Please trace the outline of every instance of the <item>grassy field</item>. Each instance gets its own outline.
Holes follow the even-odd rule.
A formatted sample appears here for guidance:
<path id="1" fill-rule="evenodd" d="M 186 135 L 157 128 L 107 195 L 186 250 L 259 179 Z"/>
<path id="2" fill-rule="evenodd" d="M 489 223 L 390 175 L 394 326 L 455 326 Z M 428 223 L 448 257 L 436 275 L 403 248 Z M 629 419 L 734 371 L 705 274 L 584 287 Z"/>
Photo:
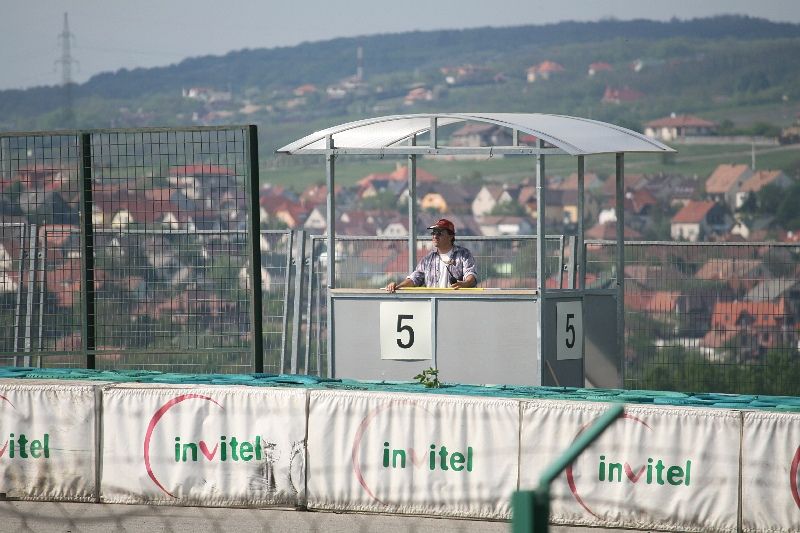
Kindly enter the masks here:
<path id="1" fill-rule="evenodd" d="M 626 157 L 626 172 L 631 173 L 656 173 L 679 174 L 706 178 L 719 163 L 751 164 L 751 145 L 676 145 L 677 153 L 671 160 L 655 154 L 631 154 Z M 431 173 L 446 181 L 452 181 L 478 173 L 485 178 L 508 183 L 516 183 L 527 177 L 535 177 L 535 165 L 532 157 L 509 157 L 478 160 L 461 160 L 423 159 L 418 162 L 418 168 Z M 321 156 L 300 158 L 289 156 L 279 156 L 278 163 L 287 163 L 282 158 L 297 159 L 292 166 L 271 165 L 261 169 L 261 182 L 281 185 L 300 191 L 312 183 L 325 183 L 325 171 L 324 160 Z M 338 159 L 336 166 L 336 184 L 348 187 L 371 172 L 391 172 L 399 164 L 405 164 L 405 158 L 366 159 L 353 157 Z M 795 177 L 800 166 L 800 145 L 756 147 L 756 169 L 780 169 Z M 554 156 L 546 160 L 546 175 L 567 175 L 575 171 L 578 159 L 566 156 Z M 606 175 L 614 173 L 614 155 L 586 157 L 586 171 Z"/>

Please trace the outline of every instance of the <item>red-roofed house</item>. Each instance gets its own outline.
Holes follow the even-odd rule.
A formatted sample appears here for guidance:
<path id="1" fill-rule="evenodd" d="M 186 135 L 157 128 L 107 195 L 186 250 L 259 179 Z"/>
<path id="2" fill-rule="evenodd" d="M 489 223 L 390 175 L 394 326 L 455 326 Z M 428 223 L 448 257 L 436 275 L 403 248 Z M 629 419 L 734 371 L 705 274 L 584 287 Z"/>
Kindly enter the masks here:
<path id="1" fill-rule="evenodd" d="M 723 281 L 733 292 L 749 291 L 762 280 L 771 278 L 772 276 L 769 270 L 761 259 L 721 258 L 712 258 L 705 262 L 694 275 L 694 279 L 705 281 Z"/>
<path id="2" fill-rule="evenodd" d="M 694 116 L 688 115 L 676 115 L 674 114 L 669 117 L 662 118 L 645 123 L 645 128 L 644 132 L 646 136 L 665 141 L 671 141 L 684 138 L 690 136 L 703 136 L 715 133 L 718 127 L 717 123 Z"/>
<path id="3" fill-rule="evenodd" d="M 404 105 L 412 105 L 416 102 L 425 101 L 430 101 L 434 100 L 434 95 L 433 91 L 425 87 L 419 87 L 411 89 L 404 98 Z"/>
<path id="4" fill-rule="evenodd" d="M 719 164 L 706 181 L 705 185 L 706 193 L 712 200 L 725 202 L 727 205 L 736 207 L 737 195 L 743 186 L 754 174 L 747 165 L 741 164 L 737 165 L 725 164 Z"/>
<path id="5" fill-rule="evenodd" d="M 676 240 L 684 240 L 692 242 L 702 240 L 715 233 L 720 234 L 725 233 L 729 224 L 727 213 L 723 206 L 712 201 L 691 201 L 671 218 L 671 239 Z"/>
<path id="6" fill-rule="evenodd" d="M 63 189 L 70 190 L 70 169 L 64 168 L 57 168 L 51 165 L 37 163 L 32 165 L 19 168 L 11 179 L 11 181 L 19 181 L 26 190 L 33 190 L 56 191 Z M 77 178 L 77 171 L 72 171 L 73 181 Z M 78 187 L 73 183 L 72 188 Z"/>
<path id="7" fill-rule="evenodd" d="M 318 90 L 316 86 L 312 84 L 304 84 L 297 87 L 292 91 L 295 96 L 301 97 L 318 92 Z"/>
<path id="8" fill-rule="evenodd" d="M 588 76 L 592 77 L 601 72 L 610 72 L 614 70 L 612 66 L 608 63 L 604 62 L 594 62 L 589 65 L 588 71 Z"/>
<path id="9" fill-rule="evenodd" d="M 743 183 L 736 195 L 735 206 L 737 209 L 744 205 L 750 196 L 756 194 L 764 187 L 768 185 L 773 185 L 785 189 L 789 187 L 793 181 L 780 170 L 762 170 L 756 172 L 748 179 Z"/>
<path id="10" fill-rule="evenodd" d="M 599 223 L 594 226 L 585 232 L 585 236 L 587 239 L 598 240 L 616 240 L 616 222 L 608 222 L 606 223 Z M 624 240 L 639 240 L 642 238 L 642 234 L 626 225 L 625 224 L 623 231 L 623 236 Z"/>
<path id="11" fill-rule="evenodd" d="M 528 84 L 536 81 L 537 77 L 547 81 L 552 75 L 565 71 L 564 67 L 557 63 L 552 61 L 546 60 L 539 64 L 528 68 L 526 72 Z"/>
<path id="12" fill-rule="evenodd" d="M 359 187 L 364 188 L 368 186 L 372 181 L 377 180 L 408 181 L 408 166 L 397 163 L 396 167 L 391 173 L 372 173 L 360 179 L 357 183 Z M 438 181 L 438 177 L 420 168 L 416 168 L 416 179 L 417 183 L 430 183 Z M 339 190 L 337 186 L 337 195 Z"/>
<path id="13" fill-rule="evenodd" d="M 736 336 L 742 336 L 742 341 L 738 343 L 740 355 L 755 357 L 761 356 L 768 349 L 783 345 L 791 345 L 796 342 L 797 334 L 792 314 L 783 297 L 772 301 L 718 301 L 714 306 L 711 318 L 711 326 L 701 343 L 705 347 L 720 348 Z"/>
<path id="14" fill-rule="evenodd" d="M 604 94 L 601 100 L 602 103 L 619 105 L 625 103 L 635 102 L 645 97 L 644 93 L 626 86 L 619 88 L 606 87 Z"/>

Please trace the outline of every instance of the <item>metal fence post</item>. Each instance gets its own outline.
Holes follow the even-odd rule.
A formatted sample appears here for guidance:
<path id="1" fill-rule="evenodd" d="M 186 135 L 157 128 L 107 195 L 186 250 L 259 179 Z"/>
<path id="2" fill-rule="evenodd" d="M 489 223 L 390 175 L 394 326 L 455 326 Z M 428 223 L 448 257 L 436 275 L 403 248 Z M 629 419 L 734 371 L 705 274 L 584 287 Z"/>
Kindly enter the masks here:
<path id="1" fill-rule="evenodd" d="M 624 361 L 625 353 L 625 324 L 624 320 L 625 316 L 624 299 L 625 292 L 624 282 L 625 274 L 624 269 L 625 261 L 624 238 L 624 153 L 616 153 L 616 214 L 617 250 L 616 266 L 617 272 L 616 279 L 618 292 L 617 307 L 617 337 L 619 341 L 619 351 L 620 361 Z M 623 364 L 623 384 L 625 378 Z"/>
<path id="2" fill-rule="evenodd" d="M 33 224 L 30 227 L 30 234 L 28 237 L 28 247 L 27 251 L 28 255 L 28 278 L 26 294 L 26 314 L 24 336 L 24 349 L 23 366 L 27 367 L 31 366 L 32 337 L 33 315 L 33 306 L 35 289 L 36 273 L 36 258 L 37 238 L 38 234 L 37 225 Z M 20 278 L 20 283 L 22 282 L 22 278 Z"/>
<path id="3" fill-rule="evenodd" d="M 316 267 L 315 260 L 315 240 L 312 235 L 310 239 L 308 278 L 306 317 L 305 355 L 304 366 L 304 374 L 308 375 L 311 356 L 311 346 L 312 338 L 311 334 L 313 325 L 312 310 L 313 312 L 312 304 L 314 292 L 314 275 Z M 319 375 L 319 367 L 317 372 Z"/>
<path id="4" fill-rule="evenodd" d="M 250 260 L 252 287 L 251 312 L 251 329 L 253 337 L 252 347 L 255 373 L 260 373 L 264 372 L 263 331 L 263 298 L 261 272 L 259 189 L 259 169 L 257 129 L 255 125 L 248 125 L 245 146 L 245 153 L 247 161 L 247 171 L 246 176 L 249 195 L 248 240 Z"/>
<path id="5" fill-rule="evenodd" d="M 294 294 L 293 305 L 292 328 L 291 365 L 290 370 L 292 374 L 298 374 L 298 363 L 300 339 L 301 309 L 301 303 L 305 261 L 305 242 L 306 240 L 305 231 L 299 230 L 297 233 L 297 242 L 296 253 L 294 257 Z"/>
<path id="6" fill-rule="evenodd" d="M 334 342 L 331 292 L 336 286 L 335 269 L 336 254 L 335 232 L 335 160 L 336 156 L 333 151 L 334 145 L 332 136 L 328 135 L 325 140 L 325 146 L 328 151 L 326 158 L 327 208 L 329 226 L 327 230 L 327 296 L 326 300 L 327 308 L 327 377 L 332 377 L 334 369 L 333 354 L 333 346 Z"/>
<path id="7" fill-rule="evenodd" d="M 86 367 L 93 370 L 96 366 L 95 355 L 96 342 L 95 319 L 94 248 L 94 239 L 92 213 L 93 198 L 92 153 L 91 149 L 92 135 L 84 132 L 80 134 L 80 159 L 79 174 L 81 185 L 80 205 L 81 213 L 81 236 L 82 286 L 82 309 L 83 313 L 82 336 L 82 345 L 86 360 Z"/>
<path id="8" fill-rule="evenodd" d="M 585 234 L 585 199 L 584 195 L 585 179 L 585 163 L 584 156 L 578 156 L 578 203 L 577 226 L 577 237 L 576 248 L 580 257 L 573 262 L 578 271 L 578 275 L 579 285 L 572 284 L 573 288 L 585 289 L 586 265 L 586 252 L 584 244 Z"/>
<path id="9" fill-rule="evenodd" d="M 409 194 L 408 217 L 408 225 L 409 237 L 408 246 L 409 258 L 408 262 L 409 266 L 409 272 L 412 272 L 416 266 L 417 235 L 416 228 L 417 211 L 416 198 L 416 180 L 417 176 L 416 159 L 416 155 L 408 155 L 408 190 Z M 416 146 L 416 135 L 411 135 L 410 142 L 410 146 Z"/>
<path id="10" fill-rule="evenodd" d="M 22 312 L 23 274 L 24 270 L 25 248 L 26 236 L 29 229 L 27 223 L 20 228 L 19 246 L 20 256 L 17 266 L 17 278 L 19 281 L 17 285 L 15 302 L 14 325 L 14 332 L 13 353 L 18 354 L 22 349 L 21 345 L 23 336 Z M 14 356 L 14 366 L 20 366 L 19 354 Z"/>
<path id="11" fill-rule="evenodd" d="M 289 341 L 289 314 L 289 300 L 291 293 L 292 268 L 293 264 L 294 232 L 290 230 L 285 234 L 287 241 L 285 268 L 285 280 L 283 294 L 282 324 L 281 331 L 280 360 L 278 371 L 285 374 L 287 355 L 291 356 L 287 350 L 287 344 Z M 269 315 L 267 319 L 269 322 Z"/>

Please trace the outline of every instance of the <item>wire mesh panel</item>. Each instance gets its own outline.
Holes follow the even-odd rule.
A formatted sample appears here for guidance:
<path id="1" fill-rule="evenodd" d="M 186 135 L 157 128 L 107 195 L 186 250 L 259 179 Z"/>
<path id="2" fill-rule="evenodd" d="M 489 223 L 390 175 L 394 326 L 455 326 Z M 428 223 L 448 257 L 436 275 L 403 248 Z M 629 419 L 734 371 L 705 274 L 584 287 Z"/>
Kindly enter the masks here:
<path id="1" fill-rule="evenodd" d="M 104 131 L 0 136 L 0 158 L 3 224 L 22 224 L 20 246 L 5 229 L 0 242 L 10 258 L 5 264 L 0 250 L 0 279 L 8 290 L 2 293 L 2 342 L 11 343 L 7 353 L 30 353 L 43 356 L 38 362 L 46 366 L 86 366 L 89 355 L 98 368 L 152 368 L 190 372 L 236 372 L 253 370 L 252 294 L 250 258 L 257 243 L 250 243 L 248 221 L 252 206 L 249 184 L 251 164 L 248 127 Z M 288 247 L 283 242 L 288 232 L 266 233 L 261 238 L 263 285 L 276 299 L 263 301 L 267 312 L 264 350 L 276 371 L 284 348 Z M 18 258 L 28 250 L 31 265 Z"/>
<path id="2" fill-rule="evenodd" d="M 281 373 L 286 372 L 288 362 L 284 360 L 288 352 L 287 343 L 290 288 L 290 271 L 292 260 L 292 247 L 293 241 L 291 231 L 271 230 L 263 230 L 260 245 L 262 271 L 261 275 L 264 294 L 262 323 L 263 329 L 264 372 Z"/>
<path id="3" fill-rule="evenodd" d="M 775 243 L 762 244 L 626 242 L 625 303 L 625 388 L 800 395 L 800 357 L 798 353 L 798 314 L 800 303 L 800 288 L 797 267 L 800 247 Z M 613 243 L 587 243 L 588 271 L 596 275 L 596 282 L 601 284 L 613 279 Z"/>
<path id="4" fill-rule="evenodd" d="M 24 334 L 26 319 L 25 312 L 27 307 L 26 302 L 32 295 L 26 294 L 26 282 L 30 277 L 25 265 L 28 253 L 26 235 L 26 225 L 21 223 L 11 223 L 1 222 L 0 227 L 0 364 L 7 365 L 14 364 L 14 358 L 23 352 L 25 339 Z"/>
<path id="5" fill-rule="evenodd" d="M 243 129 L 219 130 L 102 132 L 92 135 L 92 212 L 94 232 L 97 367 L 104 368 L 146 367 L 195 372 L 253 370 L 248 348 L 251 334 L 247 280 L 248 245 L 246 228 L 247 206 L 245 133 Z"/>
<path id="6" fill-rule="evenodd" d="M 5 363 L 34 365 L 35 355 L 43 350 L 44 331 L 60 339 L 63 350 L 62 363 L 82 365 L 81 356 L 70 352 L 76 339 L 80 350 L 80 337 L 73 336 L 80 328 L 79 316 L 70 311 L 80 308 L 80 250 L 70 238 L 80 236 L 73 231 L 78 229 L 80 197 L 80 151 L 78 135 L 60 132 L 56 134 L 26 134 L 0 137 L 0 214 L 2 218 L 2 245 L 11 263 L 5 260 L 0 277 L 4 282 L 2 324 L 9 322 L 8 309 L 13 308 L 14 323 L 13 336 L 7 328 L 3 329 L 3 353 L 25 354 L 22 358 L 3 358 Z M 44 246 L 46 234 L 66 236 L 65 241 L 52 244 L 60 253 L 58 271 L 43 270 L 46 260 Z M 67 311 L 59 314 L 53 302 L 66 293 L 76 297 Z M 55 291 L 46 294 L 44 288 L 50 281 Z M 6 342 L 14 336 L 10 347 Z"/>
<path id="7" fill-rule="evenodd" d="M 399 281 L 408 275 L 408 240 L 404 238 L 354 237 L 342 236 L 336 238 L 336 286 L 344 288 L 382 288 L 391 280 Z M 536 238 L 532 236 L 482 237 L 458 236 L 457 243 L 470 249 L 476 262 L 480 287 L 503 288 L 536 288 Z M 309 285 L 310 289 L 306 313 L 306 373 L 323 375 L 327 366 L 327 244 L 325 237 L 315 236 L 311 238 Z M 562 237 L 548 237 L 546 241 L 546 262 L 547 286 L 562 287 L 563 241 Z M 420 236 L 417 260 L 421 259 L 432 248 L 428 236 Z"/>
<path id="8" fill-rule="evenodd" d="M 38 366 L 84 367 L 86 363 L 82 342 L 83 267 L 81 257 L 80 228 L 76 225 L 46 225 L 38 227 L 36 245 L 38 265 L 36 283 L 36 306 L 38 310 L 40 327 L 36 331 L 36 350 L 40 357 L 35 361 Z"/>

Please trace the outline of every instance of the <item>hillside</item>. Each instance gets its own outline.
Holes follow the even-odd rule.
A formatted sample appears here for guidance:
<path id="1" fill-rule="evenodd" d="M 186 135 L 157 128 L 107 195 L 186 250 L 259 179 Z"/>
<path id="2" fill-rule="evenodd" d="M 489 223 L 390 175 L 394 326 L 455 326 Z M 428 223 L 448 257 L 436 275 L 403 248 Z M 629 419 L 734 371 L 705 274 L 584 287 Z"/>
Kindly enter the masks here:
<path id="1" fill-rule="evenodd" d="M 114 127 L 185 126 L 205 124 L 252 123 L 259 125 L 264 164 L 270 167 L 305 164 L 297 160 L 269 161 L 274 149 L 313 130 L 361 117 L 399 113 L 454 110 L 531 111 L 586 116 L 641 130 L 643 122 L 675 112 L 690 113 L 720 122 L 731 133 L 773 131 L 792 122 L 800 109 L 800 25 L 733 16 L 683 21 L 605 21 L 589 23 L 566 22 L 552 25 L 406 33 L 345 38 L 281 48 L 236 51 L 220 57 L 198 57 L 167 67 L 103 73 L 72 89 L 75 121 L 63 112 L 64 90 L 58 86 L 0 92 L 0 131 Z M 529 69 L 545 62 L 557 63 L 562 70 L 531 80 Z M 363 48 L 363 78 L 356 78 L 356 48 Z M 592 63 L 600 65 L 593 76 L 588 72 Z"/>

